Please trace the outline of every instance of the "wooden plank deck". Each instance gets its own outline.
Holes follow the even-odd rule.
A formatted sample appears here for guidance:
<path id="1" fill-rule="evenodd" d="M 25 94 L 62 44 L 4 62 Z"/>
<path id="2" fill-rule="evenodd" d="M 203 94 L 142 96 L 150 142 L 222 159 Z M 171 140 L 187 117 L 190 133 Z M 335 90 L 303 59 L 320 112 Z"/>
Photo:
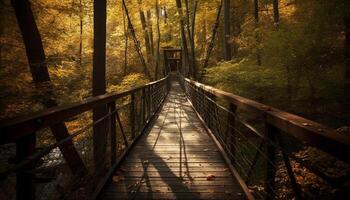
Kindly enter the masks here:
<path id="1" fill-rule="evenodd" d="M 149 133 L 143 135 L 114 174 L 102 191 L 98 199 L 245 199 L 244 194 L 237 182 L 231 174 L 229 169 L 215 144 L 202 125 L 177 82 L 173 82 L 171 90 L 160 113 Z"/>

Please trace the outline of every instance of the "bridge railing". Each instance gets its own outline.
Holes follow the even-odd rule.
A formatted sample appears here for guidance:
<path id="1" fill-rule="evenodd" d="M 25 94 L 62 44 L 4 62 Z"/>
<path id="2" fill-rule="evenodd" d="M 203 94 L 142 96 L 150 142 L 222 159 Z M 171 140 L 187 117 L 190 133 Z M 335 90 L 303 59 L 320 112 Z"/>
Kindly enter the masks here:
<path id="1" fill-rule="evenodd" d="M 248 197 L 259 199 L 315 199 L 320 192 L 324 196 L 337 199 L 345 199 L 348 194 L 349 188 L 350 164 L 350 138 L 322 125 L 312 121 L 245 98 L 210 87 L 183 77 L 180 73 L 179 80 L 195 110 L 209 131 L 216 139 L 224 151 L 224 158 L 231 163 L 231 170 L 238 180 Z"/>
<path id="2" fill-rule="evenodd" d="M 169 90 L 169 77 L 160 80 L 120 93 L 111 93 L 86 99 L 84 101 L 66 106 L 61 106 L 38 112 L 26 117 L 13 119 L 0 122 L 0 147 L 1 151 L 0 166 L 0 181 L 1 185 L 0 194 L 2 199 L 59 199 L 63 198 L 84 199 L 95 198 L 115 168 L 125 156 L 135 141 L 146 128 L 151 119 L 160 107 Z M 92 121 L 92 110 L 97 107 L 103 107 L 108 110 L 106 114 L 97 120 Z M 51 130 L 56 129 L 68 128 L 70 132 L 69 136 L 62 138 L 53 137 Z M 101 147 L 95 152 L 95 139 L 104 136 L 107 142 L 101 153 Z M 93 135 L 93 128 L 102 123 L 106 125 L 105 134 Z M 72 159 L 76 152 L 78 156 Z M 102 155 L 95 155 L 98 151 Z"/>

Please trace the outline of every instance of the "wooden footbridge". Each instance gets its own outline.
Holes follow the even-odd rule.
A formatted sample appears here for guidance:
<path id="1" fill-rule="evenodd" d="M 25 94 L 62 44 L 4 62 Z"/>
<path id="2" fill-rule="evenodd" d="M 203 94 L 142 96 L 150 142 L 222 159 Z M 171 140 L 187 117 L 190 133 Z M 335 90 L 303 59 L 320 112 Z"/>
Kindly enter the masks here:
<path id="1" fill-rule="evenodd" d="M 90 98 L 78 103 L 52 108 L 24 117 L 2 121 L 0 127 L 1 157 L 1 196 L 6 199 L 171 199 L 312 199 L 313 195 L 306 188 L 310 186 L 306 177 L 311 174 L 316 184 L 324 184 L 334 193 L 337 199 L 344 199 L 348 198 L 350 141 L 348 137 L 315 122 L 233 94 L 221 91 L 186 78 L 169 70 L 163 79 L 124 92 L 107 94 Z M 91 110 L 97 107 L 106 107 L 106 114 L 97 121 L 91 121 Z M 309 152 L 337 165 L 329 165 L 334 173 L 328 173 L 321 163 L 311 157 Z M 65 137 L 53 137 L 51 131 L 60 129 L 67 126 L 71 133 Z M 171 70 L 179 69 L 179 62 L 175 59 L 168 59 L 167 64 Z M 91 131 L 98 126 L 102 131 L 97 135 Z"/>

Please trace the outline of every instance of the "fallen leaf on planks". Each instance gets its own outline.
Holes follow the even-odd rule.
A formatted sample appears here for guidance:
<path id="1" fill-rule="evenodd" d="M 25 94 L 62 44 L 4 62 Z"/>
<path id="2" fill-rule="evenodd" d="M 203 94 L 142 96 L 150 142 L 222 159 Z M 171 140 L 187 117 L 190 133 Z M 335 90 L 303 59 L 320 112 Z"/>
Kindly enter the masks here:
<path id="1" fill-rule="evenodd" d="M 208 181 L 213 181 L 215 178 L 215 176 L 211 174 L 207 176 L 206 179 Z"/>

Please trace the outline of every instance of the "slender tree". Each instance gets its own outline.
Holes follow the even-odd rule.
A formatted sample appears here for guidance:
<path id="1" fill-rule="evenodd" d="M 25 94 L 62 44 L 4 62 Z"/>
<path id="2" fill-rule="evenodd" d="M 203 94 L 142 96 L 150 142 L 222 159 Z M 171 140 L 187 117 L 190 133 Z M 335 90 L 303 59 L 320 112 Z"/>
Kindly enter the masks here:
<path id="1" fill-rule="evenodd" d="M 141 23 L 144 36 L 144 41 L 146 49 L 147 61 L 149 63 L 151 63 L 152 58 L 151 49 L 151 45 L 148 28 L 146 21 L 146 18 L 144 12 L 142 8 L 142 0 L 138 0 L 139 7 L 139 11 L 140 21 Z"/>
<path id="2" fill-rule="evenodd" d="M 195 1 L 193 13 L 192 22 L 192 27 L 191 25 L 192 30 L 191 32 L 193 34 L 191 35 L 192 41 L 194 41 L 195 33 L 195 31 L 196 17 L 197 13 L 198 1 Z"/>
<path id="3" fill-rule="evenodd" d="M 196 18 L 198 2 L 199 1 L 195 1 L 194 7 L 192 20 L 192 24 L 191 28 L 192 28 L 190 39 L 191 47 L 191 51 L 193 59 L 192 62 L 193 73 L 193 77 L 196 81 L 198 78 L 198 71 L 196 63 L 196 55 L 195 38 L 195 30 Z"/>
<path id="4" fill-rule="evenodd" d="M 202 54 L 206 52 L 207 42 L 207 19 L 205 11 L 203 14 L 203 21 L 200 26 L 201 26 L 201 31 L 200 31 L 198 36 L 199 41 L 199 45 L 200 45 L 198 49 L 201 53 Z"/>
<path id="5" fill-rule="evenodd" d="M 124 64 L 123 75 L 125 76 L 127 73 L 128 57 L 128 37 L 129 39 L 128 35 L 129 25 L 126 20 L 125 14 L 123 11 L 123 23 L 124 37 L 125 41 L 124 48 Z"/>
<path id="6" fill-rule="evenodd" d="M 186 14 L 186 19 L 187 27 L 186 25 L 187 30 L 188 38 L 191 50 L 191 56 L 189 56 L 189 61 L 191 64 L 190 68 L 191 74 L 196 81 L 197 77 L 196 63 L 195 52 L 195 45 L 193 35 L 194 35 L 194 24 L 191 24 L 190 21 L 190 13 L 189 9 L 188 0 L 185 0 Z M 195 20 L 195 13 L 193 19 L 192 22 Z M 193 28 L 191 28 L 192 26 Z"/>
<path id="7" fill-rule="evenodd" d="M 287 77 L 287 82 L 286 86 L 287 92 L 287 98 L 288 104 L 290 104 L 292 103 L 293 93 L 293 89 L 291 77 L 291 69 L 289 65 L 287 63 L 286 67 Z M 274 25 L 276 28 L 277 29 L 279 28 L 280 20 L 279 8 L 279 4 L 278 0 L 273 0 L 273 5 L 274 21 Z M 310 82 L 309 78 L 308 81 Z"/>
<path id="8" fill-rule="evenodd" d="M 273 0 L 273 4 L 274 18 L 274 23 L 277 28 L 279 25 L 280 16 L 278 15 L 280 15 L 279 12 L 279 4 L 278 0 Z"/>
<path id="9" fill-rule="evenodd" d="M 231 34 L 230 25 L 231 24 L 230 19 L 230 0 L 224 0 L 224 4 L 223 2 L 224 8 L 224 38 L 223 36 L 224 42 L 224 46 L 223 44 L 224 50 L 224 58 L 227 62 L 227 60 L 231 60 L 232 56 L 231 46 L 230 39 Z"/>
<path id="10" fill-rule="evenodd" d="M 106 91 L 106 67 L 105 63 L 106 49 L 106 13 L 107 15 L 106 6 L 106 0 L 94 0 L 94 37 L 93 46 L 94 50 L 93 55 L 93 69 L 92 92 L 93 96 L 103 95 Z M 102 105 L 97 107 L 93 109 L 93 122 L 96 123 L 93 128 L 93 147 L 94 153 L 95 171 L 101 173 L 105 172 L 105 157 L 107 149 L 107 120 L 97 123 L 97 121 L 104 117 L 108 113 L 106 105 Z"/>
<path id="11" fill-rule="evenodd" d="M 189 54 L 188 50 L 187 41 L 185 30 L 185 24 L 184 22 L 182 9 L 181 0 L 176 0 L 176 3 L 180 17 L 180 28 L 182 45 L 182 49 L 184 57 L 182 66 L 185 77 L 186 75 L 187 77 L 188 69 L 190 74 L 193 74 L 192 69 L 193 68 L 190 68 L 188 64 L 189 64 Z"/>
<path id="12" fill-rule="evenodd" d="M 147 10 L 147 27 L 148 27 L 147 29 L 149 34 L 150 48 L 151 54 L 153 58 L 154 56 L 154 44 L 153 29 L 152 17 L 151 10 Z"/>
<path id="13" fill-rule="evenodd" d="M 155 7 L 156 19 L 157 33 L 156 56 L 155 74 L 155 80 L 159 79 L 158 78 L 159 65 L 160 59 L 160 45 L 161 35 L 160 30 L 159 13 L 159 0 L 155 0 Z"/>
<path id="14" fill-rule="evenodd" d="M 12 0 L 11 2 L 13 7 L 23 40 L 30 69 L 30 70 L 36 89 L 41 92 L 41 102 L 46 108 L 53 107 L 58 105 L 54 97 L 53 88 L 49 74 L 46 59 L 46 57 L 43 46 L 41 36 L 34 18 L 29 0 Z M 85 174 L 87 170 L 84 164 L 74 146 L 72 141 L 70 140 L 59 146 L 61 152 L 73 173 L 78 176 Z M 56 140 L 59 141 L 70 136 L 67 128 L 64 123 L 60 122 L 50 127 L 51 130 Z"/>
<path id="15" fill-rule="evenodd" d="M 135 48 L 138 54 L 138 56 L 143 67 L 143 71 L 146 76 L 151 80 L 152 80 L 152 78 L 149 71 L 141 50 L 140 42 L 138 40 L 136 36 L 136 34 L 132 24 L 131 19 L 129 15 L 128 9 L 126 5 L 125 0 L 122 0 L 123 5 L 123 9 L 124 9 L 128 22 L 128 26 L 130 30 L 130 33 L 134 42 Z"/>
<path id="16" fill-rule="evenodd" d="M 223 0 L 221 0 L 219 5 L 218 8 L 217 14 L 214 26 L 212 30 L 212 35 L 210 40 L 208 46 L 204 62 L 203 66 L 203 70 L 200 78 L 204 77 L 203 76 L 204 70 L 205 69 L 208 67 L 209 61 L 210 56 L 212 51 L 214 47 L 214 44 L 216 36 L 219 26 L 220 19 L 222 7 L 223 5 Z"/>
<path id="17" fill-rule="evenodd" d="M 255 30 L 256 45 L 257 47 L 256 51 L 257 61 L 257 65 L 260 66 L 261 66 L 261 61 L 260 44 L 260 39 L 261 41 L 260 35 L 258 30 L 259 24 L 259 2 L 258 0 L 254 0 L 254 14 Z"/>
<path id="18" fill-rule="evenodd" d="M 163 7 L 164 13 L 164 22 L 167 30 L 166 41 L 169 42 L 172 40 L 172 26 L 170 26 L 168 18 L 168 12 L 166 6 Z"/>
<path id="19" fill-rule="evenodd" d="M 79 13 L 80 23 L 80 27 L 79 44 L 79 67 L 82 67 L 83 47 L 83 9 L 82 0 L 79 0 Z"/>

